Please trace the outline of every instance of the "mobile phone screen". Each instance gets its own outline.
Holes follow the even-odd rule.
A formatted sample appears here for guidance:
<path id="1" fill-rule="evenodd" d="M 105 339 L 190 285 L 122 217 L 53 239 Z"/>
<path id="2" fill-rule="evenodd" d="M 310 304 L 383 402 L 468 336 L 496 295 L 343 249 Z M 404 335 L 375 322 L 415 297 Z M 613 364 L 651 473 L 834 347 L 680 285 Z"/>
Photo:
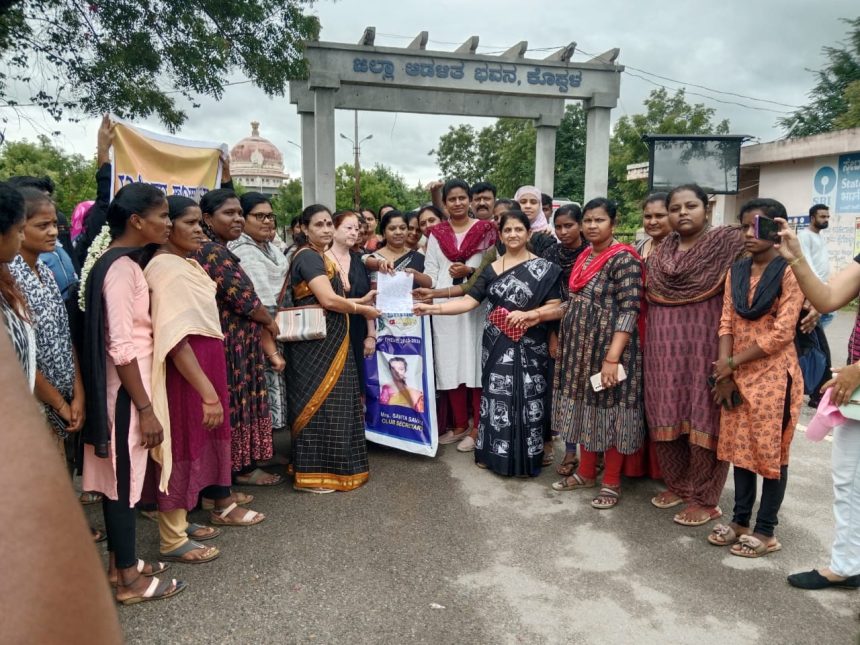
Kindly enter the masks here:
<path id="1" fill-rule="evenodd" d="M 759 215 L 755 216 L 755 238 L 763 240 L 778 243 L 780 238 L 778 234 L 779 228 L 778 224 L 772 219 Z"/>

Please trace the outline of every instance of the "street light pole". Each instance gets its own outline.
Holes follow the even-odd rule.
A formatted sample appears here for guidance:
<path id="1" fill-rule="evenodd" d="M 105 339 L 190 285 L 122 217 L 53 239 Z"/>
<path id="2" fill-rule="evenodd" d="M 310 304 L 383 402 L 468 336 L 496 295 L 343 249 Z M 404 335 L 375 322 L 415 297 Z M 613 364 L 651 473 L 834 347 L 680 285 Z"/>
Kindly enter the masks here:
<path id="1" fill-rule="evenodd" d="M 353 193 L 354 208 L 357 212 L 360 207 L 360 144 L 372 138 L 372 133 L 361 139 L 358 138 L 358 116 L 356 109 L 354 120 L 354 138 L 349 137 L 340 132 L 340 137 L 353 143 L 354 163 L 354 195 Z"/>

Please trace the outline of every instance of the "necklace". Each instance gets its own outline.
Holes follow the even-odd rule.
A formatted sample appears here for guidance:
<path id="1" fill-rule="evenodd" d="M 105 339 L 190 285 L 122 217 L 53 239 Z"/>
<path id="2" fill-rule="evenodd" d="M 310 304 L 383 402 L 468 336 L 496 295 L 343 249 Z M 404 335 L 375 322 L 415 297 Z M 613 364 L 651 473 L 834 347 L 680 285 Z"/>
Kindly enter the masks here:
<path id="1" fill-rule="evenodd" d="M 348 275 L 348 268 L 345 270 L 343 264 L 338 256 L 335 251 L 334 246 L 332 246 L 327 253 L 330 253 L 332 258 L 334 259 L 338 266 L 338 270 L 344 287 L 344 290 L 348 292 L 350 289 L 350 285 Z M 347 267 L 350 266 L 348 262 Z"/>

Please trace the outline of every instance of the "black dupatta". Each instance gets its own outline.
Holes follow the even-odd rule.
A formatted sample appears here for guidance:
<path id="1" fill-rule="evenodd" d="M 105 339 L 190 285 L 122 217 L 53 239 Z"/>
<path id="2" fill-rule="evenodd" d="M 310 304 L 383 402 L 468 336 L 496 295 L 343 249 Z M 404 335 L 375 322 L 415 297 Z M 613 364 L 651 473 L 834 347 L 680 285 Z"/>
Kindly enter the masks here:
<path id="1" fill-rule="evenodd" d="M 86 307 L 83 330 L 82 374 L 86 395 L 86 421 L 82 433 L 83 442 L 94 446 L 96 456 L 106 459 L 109 455 L 110 431 L 107 403 L 106 380 L 106 350 L 104 306 L 102 291 L 107 273 L 114 262 L 122 257 L 133 256 L 140 252 L 141 248 L 118 247 L 108 249 L 93 266 L 88 276 L 86 284 Z"/>
<path id="2" fill-rule="evenodd" d="M 743 258 L 734 263 L 731 270 L 731 291 L 734 308 L 738 315 L 748 320 L 757 320 L 770 311 L 775 301 L 781 294 L 781 282 L 788 262 L 780 256 L 776 256 L 766 267 L 756 288 L 751 304 L 748 305 L 751 274 L 752 258 Z"/>

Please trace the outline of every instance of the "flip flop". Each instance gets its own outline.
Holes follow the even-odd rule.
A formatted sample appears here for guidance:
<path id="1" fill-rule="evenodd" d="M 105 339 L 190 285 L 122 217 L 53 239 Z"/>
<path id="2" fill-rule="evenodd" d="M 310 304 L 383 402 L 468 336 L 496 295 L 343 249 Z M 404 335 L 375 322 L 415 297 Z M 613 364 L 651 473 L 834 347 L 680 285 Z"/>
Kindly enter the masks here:
<path id="1" fill-rule="evenodd" d="M 186 534 L 189 538 L 200 542 L 214 539 L 222 534 L 222 530 L 217 528 L 195 523 L 189 523 L 186 529 Z M 203 536 L 198 536 L 193 534 L 204 529 L 210 531 Z"/>
<path id="2" fill-rule="evenodd" d="M 208 547 L 193 540 L 188 540 L 184 544 L 169 552 L 159 554 L 163 561 L 174 562 L 188 564 L 199 564 L 212 561 L 220 556 L 220 551 L 214 546 Z M 203 557 L 196 559 L 190 559 L 183 557 L 193 551 L 201 549 L 209 553 Z"/>
<path id="3" fill-rule="evenodd" d="M 334 489 L 321 487 L 300 487 L 293 485 L 294 490 L 301 492 L 305 492 L 315 494 L 324 494 L 333 493 L 336 491 Z"/>
<path id="4" fill-rule="evenodd" d="M 152 570 L 148 573 L 144 572 L 144 569 L 147 563 L 141 559 L 137 559 L 136 569 L 139 574 L 145 577 L 154 577 L 164 572 L 170 568 L 170 565 L 166 563 L 158 561 L 149 563 Z M 114 587 L 117 585 L 117 578 L 109 578 L 109 584 Z"/>
<path id="5" fill-rule="evenodd" d="M 707 510 L 706 508 L 698 506 L 689 506 L 677 514 L 673 518 L 674 522 L 684 526 L 695 527 L 703 525 L 722 516 L 722 511 L 718 506 L 708 511 L 708 515 L 700 520 L 689 520 L 681 518 L 681 514 L 687 511 L 698 509 L 703 510 Z"/>
<path id="6" fill-rule="evenodd" d="M 239 526 L 243 527 L 252 526 L 260 523 L 265 520 L 265 516 L 253 510 L 246 510 L 241 520 L 235 520 L 229 517 L 230 513 L 239 506 L 235 503 L 231 503 L 229 506 L 222 510 L 216 509 L 210 512 L 210 520 L 212 524 L 223 526 Z"/>
<path id="7" fill-rule="evenodd" d="M 672 508 L 684 503 L 684 499 L 668 490 L 660 493 L 651 499 L 651 504 L 657 508 L 664 509 Z M 668 502 L 660 500 L 665 498 L 668 494 L 674 495 L 674 499 Z"/>
<path id="8" fill-rule="evenodd" d="M 169 581 L 153 577 L 149 586 L 142 596 L 137 596 L 116 601 L 123 605 L 131 605 L 143 602 L 168 598 L 184 591 L 188 587 L 186 582 L 173 579 Z"/>
<path id="9" fill-rule="evenodd" d="M 733 546 L 730 551 L 732 555 L 748 558 L 758 558 L 781 550 L 782 546 L 779 541 L 766 545 L 758 538 L 751 535 L 743 535 L 738 538 L 738 543 Z"/>
<path id="10" fill-rule="evenodd" d="M 283 483 L 284 479 L 282 476 L 274 473 L 269 473 L 257 467 L 256 469 L 247 474 L 234 476 L 234 481 L 236 485 L 245 486 L 275 486 Z M 270 482 L 263 483 L 261 480 L 270 477 L 276 478 Z"/>

